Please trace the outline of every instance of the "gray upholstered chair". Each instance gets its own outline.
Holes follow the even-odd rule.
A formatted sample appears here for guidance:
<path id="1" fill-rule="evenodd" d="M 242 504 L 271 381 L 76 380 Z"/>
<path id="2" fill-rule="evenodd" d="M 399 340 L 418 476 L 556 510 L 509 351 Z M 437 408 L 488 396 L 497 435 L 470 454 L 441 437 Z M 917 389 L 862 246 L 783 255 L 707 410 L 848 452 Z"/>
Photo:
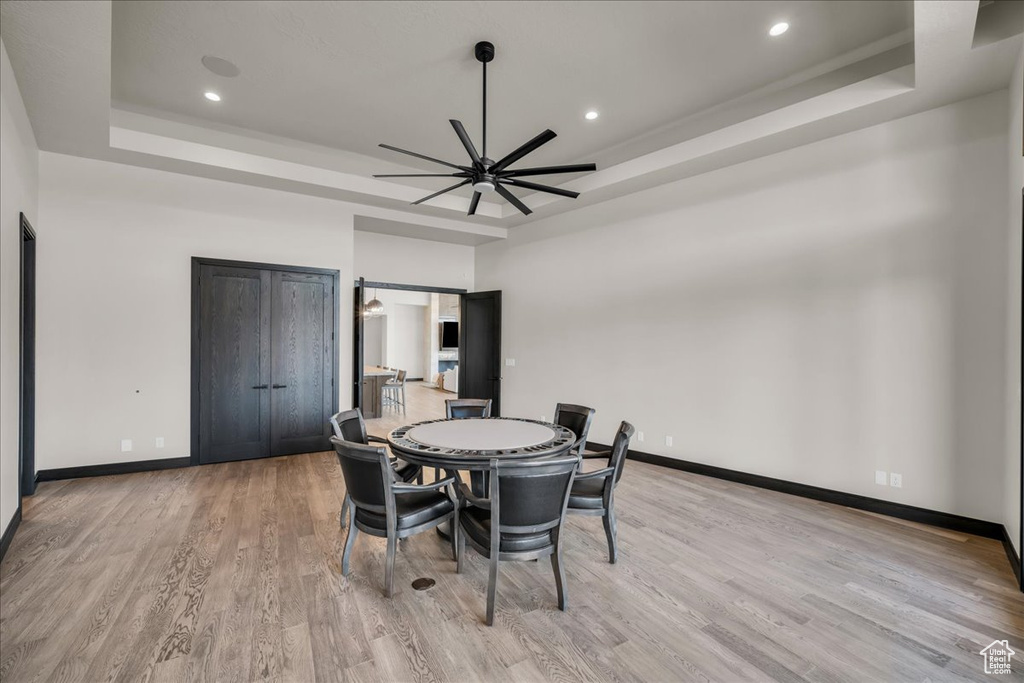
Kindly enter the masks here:
<path id="1" fill-rule="evenodd" d="M 491 416 L 491 407 L 492 403 L 491 399 L 446 399 L 445 403 L 447 419 L 486 418 Z"/>
<path id="2" fill-rule="evenodd" d="M 608 458 L 608 466 L 592 472 L 577 474 L 574 481 L 568 503 L 568 510 L 570 514 L 602 516 L 608 544 L 610 564 L 617 562 L 617 529 L 614 504 L 614 490 L 622 475 L 630 441 L 635 432 L 634 426 L 624 420 L 620 425 L 610 451 L 583 454 L 582 458 Z"/>
<path id="3" fill-rule="evenodd" d="M 385 566 L 385 595 L 390 598 L 394 593 L 394 565 L 398 540 L 433 528 L 450 519 L 457 525 L 459 513 L 453 498 L 444 491 L 455 479 L 449 478 L 427 485 L 402 484 L 395 482 L 394 471 L 385 448 L 352 442 L 332 437 L 331 442 L 336 451 L 350 497 L 351 510 L 348 531 L 342 559 L 342 574 L 348 576 L 349 561 L 354 543 L 359 531 L 387 539 Z M 456 547 L 453 537 L 452 550 L 454 560 Z"/>
<path id="4" fill-rule="evenodd" d="M 330 418 L 330 423 L 335 436 L 343 440 L 366 445 L 373 443 L 386 445 L 387 441 L 383 438 L 367 434 L 365 423 L 359 408 L 338 412 Z M 417 479 L 422 484 L 422 467 L 392 457 L 392 464 L 397 478 L 405 484 Z M 340 525 L 344 528 L 346 515 L 349 509 L 350 499 L 349 492 L 347 488 L 340 515 Z"/>
<path id="5" fill-rule="evenodd" d="M 581 454 L 585 449 L 588 435 L 595 411 L 595 410 L 581 405 L 557 403 L 554 415 L 554 423 L 569 429 L 576 435 L 577 439 L 571 450 L 572 453 Z"/>
<path id="6" fill-rule="evenodd" d="M 458 419 L 487 418 L 491 416 L 492 399 L 445 399 L 446 419 Z M 470 477 L 474 490 L 481 494 L 486 487 L 487 477 L 486 472 L 470 471 Z M 435 468 L 435 478 L 439 478 L 439 472 Z"/>
<path id="7" fill-rule="evenodd" d="M 466 542 L 490 561 L 486 613 L 486 624 L 493 625 L 499 561 L 528 561 L 550 556 L 555 578 L 559 609 L 565 611 L 568 604 L 565 574 L 562 559 L 562 534 L 568 498 L 580 459 L 566 450 L 561 456 L 525 462 L 501 462 L 497 459 L 491 459 L 489 473 L 489 495 L 485 498 L 476 495 L 461 481 L 457 482 L 460 512 L 453 529 L 457 542 L 457 572 L 461 573 L 464 563 Z"/>

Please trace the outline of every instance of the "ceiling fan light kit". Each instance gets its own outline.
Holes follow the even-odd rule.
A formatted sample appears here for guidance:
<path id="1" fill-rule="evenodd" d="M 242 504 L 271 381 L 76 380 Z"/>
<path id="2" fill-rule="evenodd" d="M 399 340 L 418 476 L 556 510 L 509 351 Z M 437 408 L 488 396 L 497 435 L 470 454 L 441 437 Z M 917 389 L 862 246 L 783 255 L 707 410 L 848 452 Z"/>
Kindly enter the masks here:
<path id="1" fill-rule="evenodd" d="M 456 170 L 450 173 L 384 174 L 373 176 L 377 178 L 402 177 L 447 177 L 461 179 L 457 183 L 412 203 L 417 205 L 471 183 L 474 191 L 467 215 L 475 215 L 482 194 L 496 192 L 526 216 L 533 212 L 509 190 L 508 186 L 574 198 L 578 197 L 580 193 L 522 180 L 521 177 L 596 171 L 596 164 L 590 163 L 518 169 L 507 168 L 557 136 L 549 128 L 496 162 L 487 157 L 487 100 L 486 96 L 487 80 L 486 64 L 494 59 L 495 49 L 493 43 L 482 41 L 475 44 L 474 55 L 482 65 L 483 79 L 482 104 L 482 136 L 480 153 L 476 148 L 461 122 L 451 118 L 450 123 L 470 157 L 471 165 L 466 166 L 451 163 L 382 143 L 380 147 L 446 166 Z"/>

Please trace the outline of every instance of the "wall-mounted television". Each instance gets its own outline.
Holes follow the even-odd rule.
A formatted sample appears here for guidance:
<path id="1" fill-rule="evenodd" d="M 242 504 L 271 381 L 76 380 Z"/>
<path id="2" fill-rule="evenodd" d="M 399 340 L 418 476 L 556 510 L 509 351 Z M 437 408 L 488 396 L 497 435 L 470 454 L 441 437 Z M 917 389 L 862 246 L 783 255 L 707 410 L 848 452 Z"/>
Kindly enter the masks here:
<path id="1" fill-rule="evenodd" d="M 442 350 L 449 349 L 457 349 L 459 345 L 459 330 L 457 321 L 442 321 L 440 324 L 440 347 Z"/>

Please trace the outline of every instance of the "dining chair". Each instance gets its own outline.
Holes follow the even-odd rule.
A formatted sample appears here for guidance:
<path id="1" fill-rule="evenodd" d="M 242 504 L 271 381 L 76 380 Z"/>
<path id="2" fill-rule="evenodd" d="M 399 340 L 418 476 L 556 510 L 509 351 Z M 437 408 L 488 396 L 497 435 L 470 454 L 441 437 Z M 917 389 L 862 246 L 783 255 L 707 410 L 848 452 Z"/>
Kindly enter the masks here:
<path id="1" fill-rule="evenodd" d="M 340 439 L 351 442 L 367 445 L 372 443 L 387 444 L 387 439 L 367 434 L 365 422 L 359 408 L 338 412 L 330 418 L 330 423 L 335 436 Z M 407 483 L 417 480 L 422 484 L 422 467 L 392 457 L 391 461 L 395 475 L 402 483 Z M 349 511 L 351 499 L 347 488 L 340 515 L 340 525 L 344 528 L 346 515 Z"/>
<path id="2" fill-rule="evenodd" d="M 523 462 L 503 463 L 496 458 L 491 459 L 489 469 L 489 493 L 486 498 L 475 495 L 460 479 L 456 485 L 460 513 L 453 526 L 456 548 L 457 573 L 461 573 L 464 565 L 466 540 L 478 552 L 489 559 L 489 572 L 486 613 L 486 625 L 493 625 L 499 566 L 499 561 L 528 561 L 550 556 L 555 579 L 559 609 L 566 610 L 568 605 L 566 580 L 562 557 L 562 534 L 568 499 L 579 461 L 578 455 L 568 455 L 568 447 L 562 453 L 551 458 Z"/>
<path id="3" fill-rule="evenodd" d="M 585 450 L 587 438 L 595 410 L 581 405 L 557 403 L 554 415 L 554 423 L 569 429 L 576 435 L 577 439 L 571 448 L 571 452 L 579 454 Z"/>
<path id="4" fill-rule="evenodd" d="M 621 478 L 630 440 L 636 431 L 630 423 L 622 421 L 609 451 L 582 454 L 581 457 L 587 459 L 608 457 L 608 466 L 592 472 L 576 474 L 568 502 L 568 510 L 570 514 L 602 516 L 608 544 L 609 562 L 613 564 L 617 562 L 617 529 L 614 504 L 614 489 Z"/>
<path id="5" fill-rule="evenodd" d="M 491 399 L 445 399 L 446 419 L 491 418 Z M 471 471 L 469 476 L 474 490 L 481 493 L 485 490 L 487 483 L 487 472 Z M 439 478 L 439 471 L 435 469 L 435 478 Z"/>
<path id="6" fill-rule="evenodd" d="M 491 409 L 492 403 L 491 399 L 445 399 L 446 419 L 486 418 L 491 416 Z"/>
<path id="7" fill-rule="evenodd" d="M 454 499 L 443 490 L 455 481 L 453 476 L 424 486 L 395 482 L 391 462 L 384 447 L 363 444 L 332 437 L 331 442 L 337 454 L 353 507 L 342 559 L 342 574 L 348 576 L 351 552 L 359 530 L 374 536 L 386 537 L 385 581 L 384 592 L 389 599 L 394 593 L 394 565 L 398 540 L 429 530 L 450 519 L 457 527 L 459 515 Z M 456 544 L 452 538 L 452 553 L 455 560 Z"/>
<path id="8" fill-rule="evenodd" d="M 406 414 L 405 391 L 405 384 L 407 373 L 405 370 L 396 370 L 396 378 L 386 381 L 382 387 L 382 406 L 393 406 L 397 412 L 398 408 L 400 407 L 404 416 Z"/>

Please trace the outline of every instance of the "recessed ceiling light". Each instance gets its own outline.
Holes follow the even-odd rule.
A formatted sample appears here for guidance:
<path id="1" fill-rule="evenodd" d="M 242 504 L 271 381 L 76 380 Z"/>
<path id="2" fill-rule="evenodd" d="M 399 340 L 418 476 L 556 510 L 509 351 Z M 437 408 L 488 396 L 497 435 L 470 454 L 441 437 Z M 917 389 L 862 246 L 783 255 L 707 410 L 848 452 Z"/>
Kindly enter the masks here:
<path id="1" fill-rule="evenodd" d="M 597 111 L 592 110 L 585 113 L 585 119 L 590 120 L 594 120 L 598 118 L 599 114 Z"/>
<path id="2" fill-rule="evenodd" d="M 789 24 L 786 22 L 779 22 L 772 26 L 769 31 L 769 35 L 773 37 L 779 36 L 785 33 L 789 28 Z"/>
<path id="3" fill-rule="evenodd" d="M 204 93 L 205 98 L 213 102 L 217 102 L 221 101 L 221 96 L 213 91 L 208 91 Z"/>

